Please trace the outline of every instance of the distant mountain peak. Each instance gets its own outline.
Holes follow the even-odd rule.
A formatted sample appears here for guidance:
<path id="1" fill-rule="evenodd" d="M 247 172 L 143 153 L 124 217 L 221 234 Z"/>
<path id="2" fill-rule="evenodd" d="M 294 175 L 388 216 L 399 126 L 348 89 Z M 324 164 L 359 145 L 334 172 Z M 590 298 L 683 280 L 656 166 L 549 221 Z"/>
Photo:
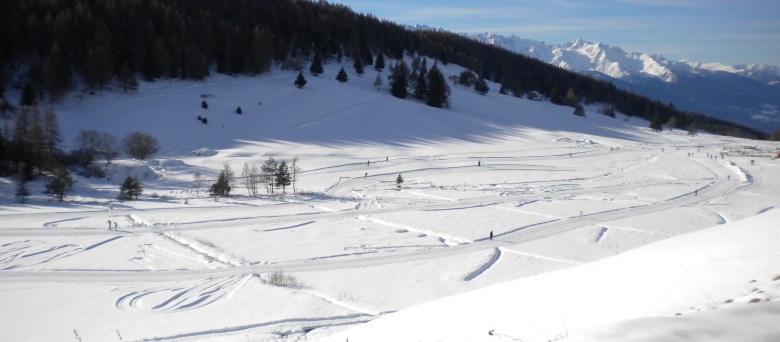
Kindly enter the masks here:
<path id="1" fill-rule="evenodd" d="M 548 44 L 523 38 L 513 35 L 505 36 L 490 32 L 468 35 L 472 39 L 504 48 L 574 72 L 613 80 L 619 86 L 667 103 L 673 103 L 683 110 L 712 114 L 762 130 L 780 122 L 780 114 L 775 111 L 768 112 L 766 108 L 780 108 L 780 66 L 758 64 L 742 65 L 731 65 L 719 63 L 705 63 L 686 60 L 672 61 L 661 55 L 626 51 L 619 47 L 577 38 L 571 41 L 559 44 Z"/>

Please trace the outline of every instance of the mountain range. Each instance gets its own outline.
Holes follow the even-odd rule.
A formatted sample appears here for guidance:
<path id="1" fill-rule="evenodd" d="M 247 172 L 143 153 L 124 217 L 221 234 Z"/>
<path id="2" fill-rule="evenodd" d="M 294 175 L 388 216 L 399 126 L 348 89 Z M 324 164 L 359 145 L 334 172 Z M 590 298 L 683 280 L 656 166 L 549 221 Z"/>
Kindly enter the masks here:
<path id="1" fill-rule="evenodd" d="M 671 103 L 679 109 L 713 116 L 767 132 L 780 127 L 780 66 L 759 64 L 741 65 L 731 65 L 716 63 L 703 63 L 686 60 L 673 61 L 662 56 L 636 52 L 627 52 L 619 47 L 577 39 L 563 44 L 552 44 L 526 39 L 514 35 L 506 36 L 489 32 L 467 36 L 473 39 L 544 61 L 558 67 L 613 82 L 617 86 L 666 103 Z"/>

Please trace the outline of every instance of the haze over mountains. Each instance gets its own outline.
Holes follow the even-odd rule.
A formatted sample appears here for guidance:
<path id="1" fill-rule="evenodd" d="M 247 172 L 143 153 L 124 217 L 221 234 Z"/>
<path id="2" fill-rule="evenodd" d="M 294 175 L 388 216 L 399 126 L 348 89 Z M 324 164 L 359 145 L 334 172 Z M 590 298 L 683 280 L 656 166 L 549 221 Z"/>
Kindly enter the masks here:
<path id="1" fill-rule="evenodd" d="M 673 103 L 678 109 L 707 114 L 768 132 L 780 125 L 780 67 L 760 64 L 740 65 L 730 65 L 715 63 L 703 63 L 685 60 L 673 61 L 658 55 L 625 51 L 619 47 L 577 39 L 563 44 L 548 44 L 515 36 L 505 36 L 489 32 L 469 36 L 474 39 L 535 58 L 565 69 L 612 81 L 617 86 L 668 103 Z"/>

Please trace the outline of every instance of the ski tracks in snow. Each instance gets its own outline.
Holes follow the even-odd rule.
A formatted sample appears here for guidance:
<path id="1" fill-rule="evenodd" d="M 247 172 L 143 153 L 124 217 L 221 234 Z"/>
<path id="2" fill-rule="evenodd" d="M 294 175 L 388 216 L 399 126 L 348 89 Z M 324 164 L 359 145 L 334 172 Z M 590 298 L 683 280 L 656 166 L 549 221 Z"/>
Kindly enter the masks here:
<path id="1" fill-rule="evenodd" d="M 179 287 L 161 288 L 131 292 L 120 297 L 116 300 L 114 306 L 118 309 L 125 311 L 144 312 L 177 312 L 205 307 L 223 298 L 230 298 L 245 284 L 250 277 L 249 275 L 243 275 L 224 278 L 210 278 L 189 287 Z"/>

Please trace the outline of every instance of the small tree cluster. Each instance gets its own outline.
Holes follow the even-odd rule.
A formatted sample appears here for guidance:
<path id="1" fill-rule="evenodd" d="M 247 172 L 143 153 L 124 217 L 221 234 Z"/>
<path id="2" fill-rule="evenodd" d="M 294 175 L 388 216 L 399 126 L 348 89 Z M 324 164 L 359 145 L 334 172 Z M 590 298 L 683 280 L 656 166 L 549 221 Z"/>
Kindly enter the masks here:
<path id="1" fill-rule="evenodd" d="M 94 130 L 87 130 L 85 131 L 81 131 L 77 137 L 78 153 L 80 165 L 81 164 L 85 166 L 92 162 L 97 157 L 103 157 L 108 165 L 119 155 L 119 145 L 116 138 L 111 134 L 105 131 L 101 132 Z"/>
<path id="2" fill-rule="evenodd" d="M 139 196 L 143 193 L 143 185 L 137 177 L 128 175 L 120 186 L 120 193 L 119 198 L 123 200 L 137 200 Z"/>

